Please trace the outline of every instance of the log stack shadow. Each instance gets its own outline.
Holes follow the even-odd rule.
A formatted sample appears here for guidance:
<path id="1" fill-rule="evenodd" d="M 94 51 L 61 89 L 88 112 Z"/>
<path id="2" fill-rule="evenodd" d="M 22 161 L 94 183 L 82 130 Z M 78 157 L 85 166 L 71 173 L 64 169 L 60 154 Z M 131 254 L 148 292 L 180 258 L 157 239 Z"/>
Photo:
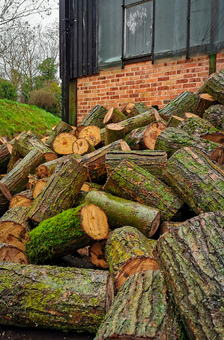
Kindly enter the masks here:
<path id="1" fill-rule="evenodd" d="M 129 103 L 120 111 L 116 108 L 94 107 L 77 128 L 61 121 L 47 139 L 40 140 L 31 132 L 23 132 L 10 142 L 1 137 L 0 154 L 0 262 L 0 324 L 55 329 L 69 331 L 90 332 L 95 334 L 95 340 L 112 339 L 211 340 L 224 338 L 224 155 L 224 70 L 210 76 L 196 93 L 184 92 L 159 111 L 140 103 Z"/>

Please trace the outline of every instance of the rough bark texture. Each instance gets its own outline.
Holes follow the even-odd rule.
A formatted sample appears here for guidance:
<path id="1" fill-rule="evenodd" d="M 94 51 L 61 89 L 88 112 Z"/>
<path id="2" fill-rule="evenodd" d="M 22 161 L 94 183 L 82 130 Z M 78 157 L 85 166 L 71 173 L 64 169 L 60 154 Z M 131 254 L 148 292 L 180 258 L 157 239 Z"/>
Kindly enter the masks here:
<path id="1" fill-rule="evenodd" d="M 190 206 L 193 211 L 198 214 L 204 212 L 224 210 L 224 171 L 203 153 L 196 149 L 186 147 L 176 152 L 168 161 L 164 171 L 164 179 L 169 183 L 182 199 L 186 203 Z"/>
<path id="2" fill-rule="evenodd" d="M 103 121 L 104 126 L 106 124 L 117 123 L 126 119 L 127 117 L 121 112 L 116 108 L 112 107 L 111 107 L 106 114 Z"/>
<path id="3" fill-rule="evenodd" d="M 66 156 L 65 156 L 58 158 L 54 160 L 47 162 L 46 162 L 42 164 L 37 167 L 36 172 L 37 176 L 42 179 L 43 178 L 49 177 L 55 170 L 58 165 L 64 160 Z M 79 157 L 77 154 L 77 158 Z"/>
<path id="4" fill-rule="evenodd" d="M 194 112 L 198 99 L 198 95 L 189 91 L 187 91 L 182 93 L 163 108 L 159 110 L 159 114 L 163 117 L 167 122 L 172 115 L 183 117 L 185 113 L 186 112 Z"/>
<path id="5" fill-rule="evenodd" d="M 184 121 L 184 118 L 183 118 L 176 116 L 172 115 L 168 121 L 167 123 L 167 127 L 177 127 L 180 123 Z"/>
<path id="6" fill-rule="evenodd" d="M 188 334 L 189 339 L 206 340 L 214 339 L 221 340 L 224 338 L 224 313 L 223 309 L 224 291 L 223 287 L 224 245 L 224 212 L 216 212 L 202 214 L 187 221 L 173 228 L 171 232 L 165 233 L 158 241 L 155 250 L 155 255 L 158 261 L 168 288 L 172 294 L 177 306 L 177 308 L 182 315 Z"/>
<path id="7" fill-rule="evenodd" d="M 134 227 L 141 231 L 145 236 L 150 237 L 154 235 L 159 226 L 160 222 L 161 213 L 158 209 L 152 208 L 142 204 L 117 197 L 105 192 L 101 191 L 92 191 L 87 194 L 85 199 L 87 202 L 96 204 L 104 211 L 108 218 L 108 221 L 110 228 L 117 228 L 122 226 L 127 225 Z"/>
<path id="8" fill-rule="evenodd" d="M 139 166 L 143 168 L 148 171 L 156 177 L 162 178 L 162 171 L 167 161 L 167 155 L 165 151 L 153 150 L 148 150 L 136 151 L 110 151 L 106 154 L 106 158 L 105 162 L 108 176 L 110 175 L 123 159 L 125 159 L 135 163 Z"/>
<path id="9" fill-rule="evenodd" d="M 97 207 L 97 211 L 89 208 L 93 205 L 81 205 L 74 209 L 69 209 L 51 218 L 46 220 L 41 223 L 29 233 L 29 240 L 26 245 L 26 254 L 30 263 L 46 263 L 53 259 L 61 257 L 88 245 L 95 240 L 103 239 L 107 237 L 109 228 L 105 214 Z M 86 220 L 88 217 L 88 225 L 86 225 Z M 88 211 L 84 210 L 86 207 Z"/>
<path id="10" fill-rule="evenodd" d="M 199 94 L 203 93 L 207 93 L 209 94 L 221 104 L 224 105 L 224 70 L 220 70 L 219 72 L 211 74 L 200 88 L 197 93 Z"/>
<path id="11" fill-rule="evenodd" d="M 108 179 L 104 187 L 105 191 L 120 197 L 131 200 L 138 201 L 139 203 L 147 205 L 161 210 L 162 215 L 162 219 L 170 219 L 177 211 L 182 205 L 182 203 L 180 200 L 172 190 L 162 182 L 150 173 L 144 169 L 129 161 L 123 160 L 111 174 Z"/>
<path id="12" fill-rule="evenodd" d="M 203 114 L 210 106 L 218 104 L 218 102 L 210 95 L 206 93 L 203 93 L 199 95 L 199 98 L 195 108 L 194 113 L 195 114 L 201 117 L 202 117 Z"/>
<path id="13" fill-rule="evenodd" d="M 203 118 L 207 120 L 218 129 L 224 130 L 224 105 L 213 105 L 215 106 L 211 106 L 208 110 L 207 109 L 203 115 Z"/>
<path id="14" fill-rule="evenodd" d="M 67 331 L 68 330 L 74 330 L 82 332 L 86 331 L 94 333 L 97 331 L 106 313 L 105 302 L 106 298 L 108 271 L 68 268 L 63 268 L 52 266 L 43 266 L 12 264 L 1 264 L 0 269 L 0 300 L 2 300 L 0 314 L 0 323 L 6 325 L 14 325 L 24 327 L 34 327 L 55 329 Z"/>
<path id="15" fill-rule="evenodd" d="M 24 264 L 28 264 L 27 258 L 22 250 L 12 245 L 7 244 L 0 242 L 0 262 L 7 262 Z"/>
<path id="16" fill-rule="evenodd" d="M 45 187 L 41 192 L 34 200 L 29 213 L 29 217 L 33 222 L 39 223 L 44 220 L 49 218 L 65 210 L 70 208 L 73 204 L 83 184 L 87 178 L 87 169 L 77 162 L 76 158 L 71 155 L 64 158 L 63 162 L 61 162 L 53 174 L 50 178 Z"/>
<path id="17" fill-rule="evenodd" d="M 82 121 L 80 125 L 86 126 L 90 125 L 94 125 L 100 127 L 98 128 L 103 128 L 104 126 L 103 121 L 105 116 L 107 112 L 107 110 L 104 106 L 98 105 L 96 105 Z"/>
<path id="18" fill-rule="evenodd" d="M 140 103 L 128 103 L 122 110 L 122 112 L 127 116 L 125 117 L 130 118 L 143 113 L 150 110 L 151 108 L 144 103 L 142 102 L 138 102 Z"/>
<path id="19" fill-rule="evenodd" d="M 193 135 L 199 137 L 200 137 L 206 133 L 210 133 L 219 132 L 219 130 L 214 127 L 211 123 L 206 120 L 199 117 L 197 118 L 192 117 L 186 119 L 181 123 L 179 124 L 178 128 L 182 129 L 187 132 L 190 136 Z"/>
<path id="20" fill-rule="evenodd" d="M 105 145 L 107 145 L 117 140 L 122 139 L 125 137 L 125 132 L 124 127 L 119 124 L 116 124 L 113 123 L 106 125 L 105 130 Z"/>
<path id="21" fill-rule="evenodd" d="M 107 240 L 105 248 L 105 254 L 109 269 L 110 272 L 115 281 L 116 287 L 117 289 L 121 289 L 120 288 L 128 277 L 142 270 L 144 270 L 142 264 L 145 263 L 149 264 L 151 267 L 150 269 L 147 265 L 145 270 L 152 269 L 158 269 L 158 266 L 156 262 L 153 257 L 152 251 L 157 241 L 149 239 L 140 232 L 140 231 L 133 227 L 129 226 L 124 226 L 124 227 L 116 229 L 112 232 L 110 234 Z M 134 262 L 136 266 L 132 267 L 132 262 Z"/>

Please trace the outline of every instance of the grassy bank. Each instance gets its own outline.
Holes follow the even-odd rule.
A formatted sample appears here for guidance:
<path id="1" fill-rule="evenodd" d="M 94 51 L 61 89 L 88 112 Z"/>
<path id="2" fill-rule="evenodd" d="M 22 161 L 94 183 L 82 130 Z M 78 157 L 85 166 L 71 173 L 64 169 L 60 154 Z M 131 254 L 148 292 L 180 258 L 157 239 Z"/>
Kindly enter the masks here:
<path id="1" fill-rule="evenodd" d="M 60 118 L 56 117 L 50 113 L 47 112 L 34 106 L 18 103 L 18 102 L 0 99 L 0 137 L 4 136 L 10 139 L 14 137 L 18 134 L 23 131 L 31 131 L 39 137 L 45 136 L 46 130 L 50 129 L 57 124 L 60 120 Z"/>

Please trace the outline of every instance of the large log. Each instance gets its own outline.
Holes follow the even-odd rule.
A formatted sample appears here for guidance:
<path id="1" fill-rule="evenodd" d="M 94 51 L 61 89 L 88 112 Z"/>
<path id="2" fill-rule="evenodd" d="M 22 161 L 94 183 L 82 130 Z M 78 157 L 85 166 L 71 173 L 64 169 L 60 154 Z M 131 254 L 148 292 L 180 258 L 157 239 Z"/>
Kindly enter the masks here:
<path id="1" fill-rule="evenodd" d="M 55 137 L 59 134 L 63 132 L 69 132 L 73 130 L 73 128 L 67 123 L 61 120 L 57 125 L 52 132 L 52 133 L 47 139 L 45 143 L 45 144 L 51 148 L 52 148 Z"/>
<path id="2" fill-rule="evenodd" d="M 161 268 L 166 283 L 176 303 L 176 309 L 181 313 L 188 335 L 188 339 L 205 340 L 215 339 L 220 340 L 224 339 L 224 318 L 223 303 L 224 297 L 223 278 L 224 256 L 224 212 L 217 211 L 199 215 L 178 225 L 173 227 L 171 232 L 167 232 L 161 236 L 157 243 L 154 253 Z"/>
<path id="3" fill-rule="evenodd" d="M 203 115 L 203 119 L 205 119 L 207 120 L 218 129 L 224 130 L 224 105 L 213 105 L 215 106 L 211 106 L 208 110 L 207 109 Z"/>
<path id="4" fill-rule="evenodd" d="M 148 207 L 148 206 L 135 202 L 111 195 L 102 191 L 91 191 L 86 195 L 85 201 L 91 203 L 95 204 L 101 208 L 105 213 L 107 217 L 110 228 L 117 228 L 122 226 L 127 225 L 134 227 L 141 231 L 144 235 L 148 237 L 152 237 L 158 228 L 160 223 L 161 212 L 157 209 Z"/>
<path id="5" fill-rule="evenodd" d="M 0 174 L 5 174 L 7 172 L 7 168 L 10 158 L 12 150 L 10 149 L 12 148 L 10 144 L 6 143 L 0 145 Z"/>
<path id="6" fill-rule="evenodd" d="M 171 116 L 173 115 L 181 117 L 183 117 L 186 112 L 194 112 L 196 105 L 197 105 L 198 97 L 195 93 L 188 91 L 182 93 L 168 104 L 166 106 L 159 110 L 159 114 L 160 114 L 162 118 L 168 121 Z"/>
<path id="7" fill-rule="evenodd" d="M 106 302 L 108 271 L 70 268 L 64 268 L 53 266 L 42 266 L 14 264 L 1 264 L 0 269 L 0 298 L 1 302 L 0 319 L 0 323 L 6 325 L 12 325 L 24 327 L 47 328 L 67 331 L 74 330 L 81 332 L 87 331 L 93 333 L 97 331 L 106 313 Z"/>
<path id="8" fill-rule="evenodd" d="M 199 94 L 206 93 L 210 94 L 213 98 L 217 100 L 220 104 L 224 105 L 224 70 L 220 70 L 219 72 L 211 74 L 206 80 L 200 88 L 197 93 Z"/>
<path id="9" fill-rule="evenodd" d="M 143 168 L 148 171 L 156 177 L 162 179 L 162 171 L 167 161 L 167 155 L 165 151 L 154 150 L 130 151 L 119 151 L 113 150 L 115 151 L 107 151 L 105 162 L 108 176 L 110 175 L 123 159 L 125 159 L 135 163 L 139 166 Z"/>
<path id="10" fill-rule="evenodd" d="M 111 174 L 108 178 L 106 183 L 104 186 L 105 191 L 115 195 L 126 199 L 133 200 L 138 202 L 161 210 L 162 214 L 162 219 L 168 220 L 179 210 L 183 203 L 173 191 L 173 190 L 166 185 L 150 173 L 144 169 L 129 161 L 123 160 Z"/>
<path id="11" fill-rule="evenodd" d="M 117 123 L 121 121 L 126 119 L 126 116 L 116 108 L 112 107 L 111 107 L 106 114 L 104 118 L 103 123 L 104 125 L 113 123 Z"/>
<path id="12" fill-rule="evenodd" d="M 224 210 L 224 189 L 223 185 L 224 179 L 224 171 L 208 157 L 197 149 L 186 147 L 176 152 L 168 161 L 164 171 L 164 178 L 177 193 L 182 200 L 190 206 L 193 211 L 198 214 L 204 212 Z"/>
<path id="13" fill-rule="evenodd" d="M 24 264 L 28 264 L 28 262 L 26 257 L 23 251 L 12 245 L 7 244 L 0 242 L 0 262 L 7 262 Z"/>
<path id="14" fill-rule="evenodd" d="M 73 155 L 69 155 L 63 159 L 63 160 L 58 166 L 52 175 L 44 188 L 38 196 L 34 200 L 29 213 L 28 216 L 34 223 L 39 223 L 44 220 L 56 215 L 64 210 L 69 209 L 73 205 L 76 198 L 83 184 L 87 178 L 87 169 L 79 163 Z"/>
<path id="15" fill-rule="evenodd" d="M 73 144 L 77 139 L 74 135 L 67 132 L 60 132 L 55 138 L 52 144 L 52 148 L 56 154 L 61 155 L 68 155 L 73 153 Z"/>
<path id="16" fill-rule="evenodd" d="M 106 215 L 99 207 L 93 204 L 85 204 L 73 209 L 68 209 L 57 215 L 40 223 L 40 224 L 29 233 L 29 240 L 26 244 L 26 254 L 30 263 L 45 263 L 51 261 L 52 259 L 59 258 L 72 252 L 88 245 L 97 240 L 105 239 L 108 235 L 108 230 L 109 228 Z"/>
<path id="17" fill-rule="evenodd" d="M 117 291 L 123 285 L 127 278 L 135 274 L 135 273 L 152 269 L 155 270 L 159 268 L 157 263 L 154 258 L 152 252 L 155 245 L 157 241 L 149 239 L 145 236 L 137 229 L 133 227 L 129 226 L 125 226 L 117 229 L 110 233 L 106 243 L 105 250 L 105 255 L 109 268 L 109 270 L 116 286 Z"/>
<path id="18" fill-rule="evenodd" d="M 199 95 L 199 97 L 198 101 L 194 110 L 194 114 L 198 115 L 198 116 L 202 117 L 203 114 L 210 106 L 218 104 L 217 100 L 212 97 L 212 96 L 207 93 L 203 93 Z"/>
<path id="19" fill-rule="evenodd" d="M 91 109 L 91 110 L 87 115 L 82 121 L 80 124 L 81 125 L 86 126 L 90 125 L 94 125 L 100 128 L 103 128 L 104 126 L 103 120 L 107 112 L 107 110 L 104 106 L 98 105 L 95 106 L 95 107 Z"/>
<path id="20" fill-rule="evenodd" d="M 217 129 L 208 121 L 199 117 L 196 118 L 192 117 L 186 119 L 178 125 L 178 128 L 182 129 L 188 133 L 189 135 L 193 135 L 199 137 L 200 137 L 207 133 L 212 133 L 219 132 L 219 130 Z"/>

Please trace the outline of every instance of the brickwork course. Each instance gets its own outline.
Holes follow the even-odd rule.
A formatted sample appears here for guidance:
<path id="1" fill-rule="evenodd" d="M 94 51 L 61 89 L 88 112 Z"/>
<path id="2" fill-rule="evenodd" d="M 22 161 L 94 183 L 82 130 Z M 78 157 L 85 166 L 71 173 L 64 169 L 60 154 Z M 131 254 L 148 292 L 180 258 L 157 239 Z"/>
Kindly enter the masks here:
<path id="1" fill-rule="evenodd" d="M 119 66 L 100 70 L 99 74 L 80 78 L 78 78 L 78 125 L 94 106 L 99 105 L 103 105 L 108 109 L 114 107 L 121 109 L 125 103 L 132 102 L 144 102 L 149 106 L 158 105 L 159 109 L 163 107 L 182 92 L 187 91 L 196 92 L 209 75 L 209 56 L 201 55 L 187 59 L 184 57 L 180 58 L 169 58 L 157 60 L 152 65 L 151 61 L 136 63 L 128 65 L 123 69 Z M 216 70 L 224 69 L 224 49 L 217 56 Z"/>

